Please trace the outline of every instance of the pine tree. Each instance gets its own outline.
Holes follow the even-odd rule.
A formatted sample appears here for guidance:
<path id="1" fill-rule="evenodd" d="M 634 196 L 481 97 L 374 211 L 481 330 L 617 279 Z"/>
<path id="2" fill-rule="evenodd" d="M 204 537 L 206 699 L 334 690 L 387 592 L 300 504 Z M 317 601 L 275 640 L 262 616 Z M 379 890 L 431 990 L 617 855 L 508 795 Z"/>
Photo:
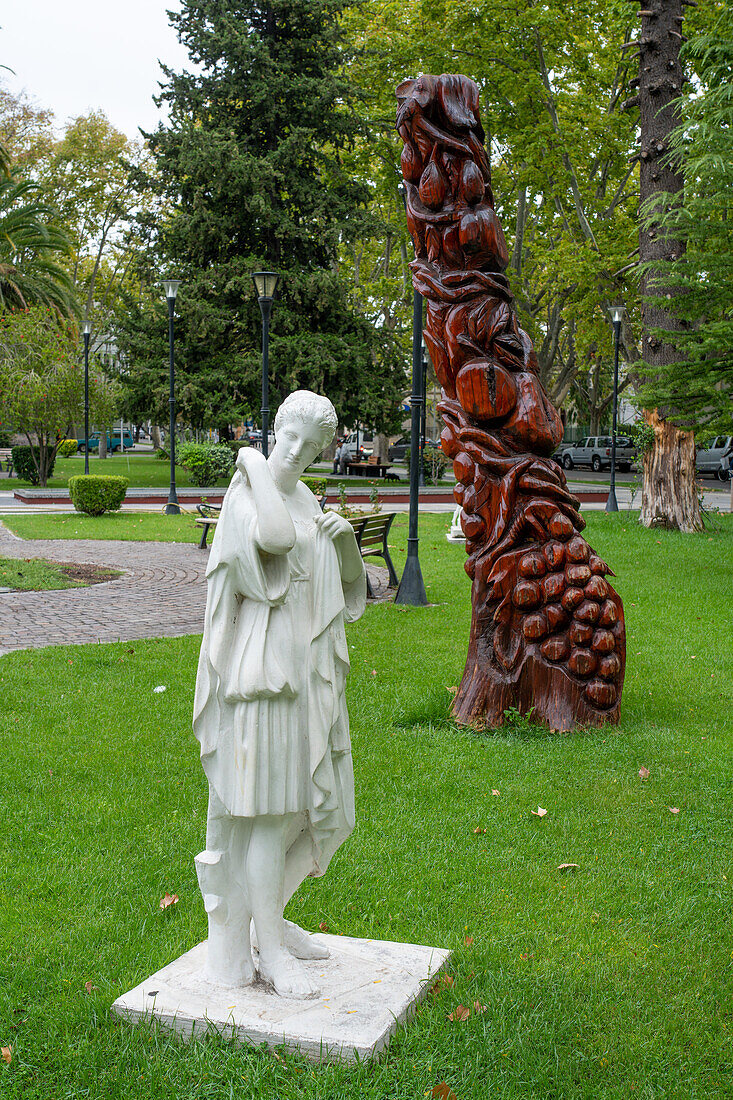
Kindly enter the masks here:
<path id="1" fill-rule="evenodd" d="M 224 425 L 246 410 L 257 412 L 260 375 L 260 317 L 250 273 L 261 268 L 281 271 L 281 291 L 272 313 L 270 362 L 271 408 L 293 388 L 308 386 L 332 398 L 344 422 L 362 421 L 375 428 L 392 427 L 404 379 L 400 357 L 387 332 L 371 325 L 355 306 L 338 270 L 339 245 L 366 228 L 369 191 L 346 174 L 342 161 L 357 132 L 352 91 L 339 69 L 343 56 L 339 17 L 346 0 L 273 0 L 268 4 L 241 0 L 184 0 L 180 11 L 169 16 L 195 67 L 193 72 L 166 71 L 161 100 L 169 105 L 170 121 L 148 137 L 157 168 L 157 185 L 169 212 L 159 227 L 156 249 L 161 265 L 183 281 L 177 304 L 177 366 L 182 406 L 190 423 Z M 133 369 L 162 382 L 165 346 L 156 341 L 164 332 L 163 306 L 151 297 L 129 311 L 125 324 Z"/>

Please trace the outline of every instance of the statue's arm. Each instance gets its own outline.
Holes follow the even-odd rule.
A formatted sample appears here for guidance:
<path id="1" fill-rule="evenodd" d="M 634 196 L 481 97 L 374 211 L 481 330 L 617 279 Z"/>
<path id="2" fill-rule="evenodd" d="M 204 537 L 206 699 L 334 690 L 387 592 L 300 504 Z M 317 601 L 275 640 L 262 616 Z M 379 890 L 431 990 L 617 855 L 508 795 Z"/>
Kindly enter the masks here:
<path id="1" fill-rule="evenodd" d="M 287 554 L 294 546 L 296 537 L 293 523 L 289 513 L 282 500 L 269 471 L 266 460 L 260 452 L 250 448 L 240 448 L 237 458 L 237 467 L 249 483 L 251 490 L 257 518 L 255 538 L 258 547 L 267 554 L 278 555 Z"/>

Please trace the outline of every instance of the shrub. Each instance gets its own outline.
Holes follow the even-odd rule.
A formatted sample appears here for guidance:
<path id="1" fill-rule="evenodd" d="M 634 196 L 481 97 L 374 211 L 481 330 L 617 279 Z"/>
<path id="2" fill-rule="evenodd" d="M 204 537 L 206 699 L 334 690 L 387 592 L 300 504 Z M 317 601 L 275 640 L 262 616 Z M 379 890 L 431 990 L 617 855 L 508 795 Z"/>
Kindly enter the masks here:
<path id="1" fill-rule="evenodd" d="M 327 482 L 325 478 L 302 477 L 301 479 L 303 482 L 317 498 L 320 498 L 326 494 L 327 490 Z"/>
<path id="2" fill-rule="evenodd" d="M 208 444 L 184 443 L 177 450 L 177 463 L 188 471 L 194 484 L 198 486 L 208 486 L 223 478 L 230 477 L 234 466 L 235 457 L 231 448 L 226 444 Z"/>
<path id="3" fill-rule="evenodd" d="M 170 454 L 164 447 L 160 447 L 155 453 L 155 459 L 162 461 L 170 461 Z"/>
<path id="4" fill-rule="evenodd" d="M 66 458 L 76 454 L 78 449 L 77 439 L 64 439 L 57 445 L 57 455 Z"/>
<path id="5" fill-rule="evenodd" d="M 72 502 L 76 510 L 91 515 L 100 515 L 108 511 L 115 511 L 119 510 L 124 499 L 129 482 L 127 478 L 118 476 L 77 475 L 69 478 L 69 491 Z"/>
<path id="6" fill-rule="evenodd" d="M 28 444 L 12 446 L 11 451 L 14 469 L 18 478 L 29 482 L 34 485 L 39 485 L 39 472 L 33 457 L 33 448 Z M 55 459 L 51 463 L 47 474 L 48 478 L 52 477 Z M 35 458 L 38 459 L 38 453 Z"/>
<path id="7" fill-rule="evenodd" d="M 430 446 L 426 446 L 423 452 L 423 470 L 425 482 L 429 484 L 437 484 L 443 476 L 448 464 L 448 460 L 442 449 Z M 405 458 L 408 470 L 410 469 L 410 450 L 406 452 Z"/>
<path id="8" fill-rule="evenodd" d="M 0 447 L 7 448 L 12 446 L 12 442 L 11 433 L 4 429 L 0 429 Z"/>
<path id="9" fill-rule="evenodd" d="M 235 457 L 235 461 L 238 453 L 241 448 L 250 446 L 249 441 L 242 439 L 228 440 L 225 445 L 231 449 Z"/>

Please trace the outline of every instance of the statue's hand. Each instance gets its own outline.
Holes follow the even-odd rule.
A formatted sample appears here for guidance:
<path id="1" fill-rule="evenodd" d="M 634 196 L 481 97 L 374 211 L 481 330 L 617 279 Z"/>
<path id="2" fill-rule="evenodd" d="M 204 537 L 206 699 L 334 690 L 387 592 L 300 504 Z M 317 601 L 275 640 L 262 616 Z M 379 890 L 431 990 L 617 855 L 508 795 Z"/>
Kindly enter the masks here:
<path id="1" fill-rule="evenodd" d="M 267 469 L 267 460 L 261 452 L 252 447 L 243 447 L 239 449 L 236 460 L 236 467 L 243 475 L 246 481 L 251 481 L 252 474 L 256 477 L 258 473 L 264 473 Z"/>
<path id="2" fill-rule="evenodd" d="M 333 540 L 350 535 L 354 539 L 354 530 L 350 522 L 336 512 L 332 511 L 328 511 L 316 517 L 315 522 L 318 529 L 323 533 Z"/>

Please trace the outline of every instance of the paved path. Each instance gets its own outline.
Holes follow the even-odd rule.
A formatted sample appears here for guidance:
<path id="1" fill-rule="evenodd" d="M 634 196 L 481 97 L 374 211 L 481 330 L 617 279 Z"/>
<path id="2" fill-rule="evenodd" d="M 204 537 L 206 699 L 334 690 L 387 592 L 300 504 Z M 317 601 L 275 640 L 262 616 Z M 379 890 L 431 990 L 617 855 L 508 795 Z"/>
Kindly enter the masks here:
<path id="1" fill-rule="evenodd" d="M 92 564 L 125 571 L 118 579 L 82 588 L 35 592 L 9 592 L 0 594 L 0 655 L 12 650 L 57 645 L 123 641 L 148 638 L 182 636 L 203 631 L 208 550 L 201 551 L 196 544 L 93 540 L 20 540 L 0 523 L 0 557 L 49 559 L 56 561 Z M 369 565 L 370 578 L 379 599 L 387 597 L 387 570 Z"/>

